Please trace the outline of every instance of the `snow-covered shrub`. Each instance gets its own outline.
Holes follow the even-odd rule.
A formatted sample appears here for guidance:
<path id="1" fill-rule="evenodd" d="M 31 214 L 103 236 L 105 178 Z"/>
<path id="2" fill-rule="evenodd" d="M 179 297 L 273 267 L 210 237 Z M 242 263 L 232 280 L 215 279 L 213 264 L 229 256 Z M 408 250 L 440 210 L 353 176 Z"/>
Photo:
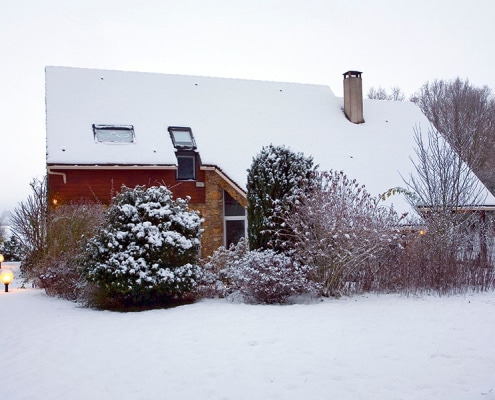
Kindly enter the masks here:
<path id="1" fill-rule="evenodd" d="M 247 206 L 249 247 L 253 250 L 258 249 L 273 249 L 277 251 L 284 251 L 291 248 L 288 232 L 281 216 L 297 202 L 302 188 L 307 188 L 315 170 L 312 157 L 306 157 L 301 153 L 295 153 L 283 146 L 275 146 L 271 145 L 262 148 L 261 152 L 254 158 L 251 166 L 248 171 L 247 190 L 248 208 Z"/>
<path id="2" fill-rule="evenodd" d="M 46 294 L 50 296 L 54 296 L 74 301 L 80 300 L 83 296 L 86 287 L 86 283 L 77 264 L 76 259 L 62 256 L 50 260 L 40 273 L 38 277 L 34 280 L 39 287 L 45 289 Z"/>
<path id="3" fill-rule="evenodd" d="M 193 290 L 202 272 L 200 267 L 196 265 L 201 243 L 201 219 L 197 211 L 188 210 L 188 199 L 173 199 L 171 191 L 164 186 L 156 186 L 146 189 L 143 185 L 132 189 L 123 186 L 121 192 L 115 196 L 106 216 L 106 224 L 87 244 L 84 266 L 87 279 L 97 286 L 95 302 L 104 307 L 121 307 L 139 305 L 147 306 L 161 304 L 181 298 Z"/>
<path id="4" fill-rule="evenodd" d="M 313 268 L 299 263 L 288 256 L 271 250 L 255 250 L 246 252 L 241 258 L 232 260 L 227 266 L 218 273 L 224 284 L 225 295 L 240 295 L 245 302 L 260 304 L 283 304 L 292 296 L 305 293 L 315 293 L 317 288 L 315 284 L 308 276 L 313 272 Z"/>
<path id="5" fill-rule="evenodd" d="M 20 261 L 22 258 L 22 248 L 21 244 L 19 240 L 15 235 L 11 235 L 9 239 L 4 242 L 0 245 L 0 252 L 4 257 L 5 261 Z"/>
<path id="6" fill-rule="evenodd" d="M 229 248 L 222 246 L 217 249 L 212 256 L 210 256 L 204 266 L 206 270 L 211 271 L 214 273 L 218 273 L 219 271 L 223 270 L 232 264 L 244 257 L 249 250 L 246 238 L 241 238 L 237 244 L 231 244 Z"/>
<path id="7" fill-rule="evenodd" d="M 292 230 L 296 258 L 302 262 L 317 268 L 313 278 L 323 286 L 323 295 L 337 295 L 350 290 L 368 290 L 379 283 L 379 271 L 377 267 L 385 263 L 393 250 L 399 246 L 398 217 L 394 211 L 379 205 L 380 199 L 372 196 L 354 180 L 349 179 L 343 172 L 330 171 L 317 174 L 319 184 L 302 193 L 299 203 L 293 211 L 285 215 L 285 222 Z"/>
<path id="8" fill-rule="evenodd" d="M 217 249 L 203 264 L 203 275 L 199 285 L 198 290 L 202 297 L 211 297 L 224 296 L 226 288 L 225 287 L 226 282 L 222 282 L 219 276 L 219 272 L 227 269 L 229 265 L 231 265 L 235 263 L 245 256 L 248 251 L 247 238 L 241 238 L 237 244 L 231 244 L 229 248 L 222 246 Z"/>

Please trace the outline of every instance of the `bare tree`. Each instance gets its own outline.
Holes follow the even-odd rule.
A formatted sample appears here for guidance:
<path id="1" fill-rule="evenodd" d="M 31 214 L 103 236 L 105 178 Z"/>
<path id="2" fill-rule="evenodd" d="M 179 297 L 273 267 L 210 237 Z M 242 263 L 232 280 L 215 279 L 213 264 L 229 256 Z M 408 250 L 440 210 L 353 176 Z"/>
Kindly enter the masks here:
<path id="1" fill-rule="evenodd" d="M 478 87 L 472 86 L 468 80 L 457 78 L 449 81 L 439 80 L 425 83 L 420 90 L 412 99 L 419 107 L 433 125 L 447 140 L 465 162 L 475 171 L 490 190 L 495 191 L 495 100 L 488 86 Z"/>
<path id="2" fill-rule="evenodd" d="M 24 257 L 22 267 L 25 274 L 29 278 L 29 271 L 45 256 L 47 249 L 47 219 L 48 215 L 47 192 L 47 182 L 46 177 L 40 179 L 33 179 L 30 185 L 33 193 L 24 201 L 19 203 L 18 207 L 14 211 L 10 219 L 11 224 L 12 234 L 20 241 Z"/>
<path id="3" fill-rule="evenodd" d="M 423 135 L 420 128 L 415 129 L 416 152 L 417 160 L 414 164 L 415 173 L 411 175 L 407 185 L 410 191 L 414 193 L 414 197 L 409 196 L 409 201 L 422 217 L 425 234 L 416 245 L 415 254 L 410 254 L 421 273 L 423 285 L 429 285 L 432 289 L 442 292 L 460 291 L 467 286 L 479 286 L 478 278 L 483 277 L 488 260 L 487 245 L 492 242 L 488 236 L 488 222 L 480 206 L 484 203 L 486 193 L 482 184 L 452 146 L 450 146 L 439 132 L 432 127 Z"/>
<path id="4" fill-rule="evenodd" d="M 371 87 L 369 90 L 367 95 L 368 99 L 383 100 L 388 100 L 388 96 L 385 89 L 381 87 L 378 87 L 376 90 L 375 87 Z"/>
<path id="5" fill-rule="evenodd" d="M 461 157 L 444 139 L 438 131 L 430 127 L 424 138 L 420 127 L 415 127 L 414 131 L 416 147 L 415 151 L 417 158 L 417 162 L 413 162 L 416 174 L 410 176 L 410 181 L 406 183 L 416 197 L 410 204 L 421 212 L 421 208 L 425 207 L 436 212 L 443 211 L 462 210 L 465 206 L 480 205 L 484 200 L 484 187 Z"/>
<path id="6" fill-rule="evenodd" d="M 403 92 L 398 86 L 395 86 L 391 88 L 391 93 L 389 96 L 390 98 L 388 99 L 395 101 L 405 101 L 405 95 Z"/>
<path id="7" fill-rule="evenodd" d="M 378 86 L 378 90 L 373 87 L 370 88 L 367 95 L 368 99 L 382 100 L 399 101 L 405 101 L 405 96 L 401 89 L 397 86 L 393 86 L 391 89 L 390 95 L 384 88 Z"/>
<path id="8" fill-rule="evenodd" d="M 7 239 L 6 224 L 6 213 L 2 213 L 2 214 L 0 217 L 0 244 L 4 243 Z"/>

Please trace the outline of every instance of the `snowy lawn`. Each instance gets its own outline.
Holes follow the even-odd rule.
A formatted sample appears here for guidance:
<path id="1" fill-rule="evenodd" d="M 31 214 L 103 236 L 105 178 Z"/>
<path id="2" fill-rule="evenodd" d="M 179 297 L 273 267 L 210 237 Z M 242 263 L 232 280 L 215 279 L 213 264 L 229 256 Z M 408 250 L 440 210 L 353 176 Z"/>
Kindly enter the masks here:
<path id="1" fill-rule="evenodd" d="M 31 288 L 20 289 L 20 279 L 10 285 L 9 293 L 0 292 L 0 338 L 2 345 L 0 398 L 8 400 L 33 399 L 87 400 L 92 399 L 189 399 L 193 400 L 336 399 L 402 399 L 495 400 L 495 292 L 449 297 L 403 297 L 396 295 L 373 295 L 286 306 L 255 306 L 229 303 L 219 298 L 170 309 L 131 313 L 102 312 L 84 308 L 70 302 L 46 296 L 43 291 Z M 15 264 L 3 263 L 3 269 L 16 268 Z"/>

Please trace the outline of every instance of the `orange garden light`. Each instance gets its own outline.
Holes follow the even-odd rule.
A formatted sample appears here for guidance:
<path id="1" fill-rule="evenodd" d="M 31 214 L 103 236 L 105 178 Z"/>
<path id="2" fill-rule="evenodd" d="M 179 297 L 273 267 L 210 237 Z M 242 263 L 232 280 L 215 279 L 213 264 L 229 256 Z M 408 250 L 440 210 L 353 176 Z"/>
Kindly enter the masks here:
<path id="1" fill-rule="evenodd" d="M 5 292 L 8 292 L 8 285 L 13 281 L 14 277 L 14 275 L 12 271 L 7 271 L 9 270 L 2 272 L 0 275 L 0 280 L 5 286 Z"/>

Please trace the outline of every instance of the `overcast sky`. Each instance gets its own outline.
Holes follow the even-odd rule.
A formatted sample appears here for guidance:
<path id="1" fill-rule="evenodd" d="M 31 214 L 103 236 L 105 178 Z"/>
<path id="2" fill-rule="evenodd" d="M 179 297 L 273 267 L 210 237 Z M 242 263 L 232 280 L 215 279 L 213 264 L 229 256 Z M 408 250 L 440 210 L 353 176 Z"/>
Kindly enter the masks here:
<path id="1" fill-rule="evenodd" d="M 342 96 L 342 73 L 350 69 L 363 71 L 363 83 L 365 93 L 371 86 L 387 88 L 399 85 L 408 97 L 427 81 L 436 79 L 467 78 L 477 86 L 487 85 L 495 91 L 495 2 L 491 0 L 357 0 L 353 1 L 315 0 L 0 0 L 0 117 L 2 133 L 0 189 L 0 212 L 13 209 L 30 194 L 29 181 L 45 174 L 45 132 L 44 67 L 48 65 L 153 72 L 322 84 L 330 86 L 336 95 Z"/>

